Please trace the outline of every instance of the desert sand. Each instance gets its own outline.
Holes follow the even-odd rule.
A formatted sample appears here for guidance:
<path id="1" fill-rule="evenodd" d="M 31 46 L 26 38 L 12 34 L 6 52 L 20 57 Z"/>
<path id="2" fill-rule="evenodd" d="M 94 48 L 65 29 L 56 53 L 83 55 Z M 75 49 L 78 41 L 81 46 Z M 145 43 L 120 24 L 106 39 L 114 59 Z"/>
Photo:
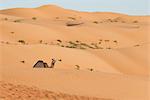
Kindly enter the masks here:
<path id="1" fill-rule="evenodd" d="M 150 48 L 150 16 L 131 16 L 122 14 L 107 12 L 82 12 L 66 9 L 52 5 L 47 5 L 36 8 L 17 8 L 2 10 L 0 10 L 0 93 L 0 99 L 19 100 L 36 100 L 34 99 L 43 100 L 115 100 L 150 100 L 150 76 L 149 78 L 150 68 L 149 60 L 150 54 L 149 50 Z M 33 68 L 34 64 L 39 60 L 47 62 L 50 66 L 52 58 L 57 60 L 54 68 Z M 26 91 L 21 94 L 17 91 Z"/>

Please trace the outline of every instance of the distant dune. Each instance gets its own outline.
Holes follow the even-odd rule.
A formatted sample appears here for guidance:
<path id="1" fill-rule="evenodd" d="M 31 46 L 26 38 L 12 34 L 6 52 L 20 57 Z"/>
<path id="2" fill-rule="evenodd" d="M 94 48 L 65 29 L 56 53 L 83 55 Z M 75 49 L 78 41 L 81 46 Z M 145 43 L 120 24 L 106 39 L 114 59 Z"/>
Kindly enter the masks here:
<path id="1" fill-rule="evenodd" d="M 95 99 L 91 97 L 104 98 L 110 98 L 113 100 L 150 100 L 149 96 L 150 82 L 149 78 L 150 68 L 149 60 L 150 52 L 149 54 L 150 40 L 150 16 L 132 16 L 108 12 L 81 12 L 62 8 L 52 5 L 47 5 L 36 8 L 19 8 L 0 10 L 0 59 L 1 87 L 6 93 L 6 89 L 2 88 L 3 82 L 15 84 L 11 86 L 21 84 L 26 86 L 25 91 L 29 86 L 34 86 L 40 89 L 36 93 L 43 90 L 53 91 L 57 99 L 62 97 L 62 100 L 106 100 L 104 99 Z M 52 58 L 57 60 L 54 69 L 33 69 L 34 64 L 39 60 L 47 62 L 50 66 Z M 58 92 L 65 93 L 59 96 Z M 46 98 L 46 100 L 53 100 L 50 98 Z M 5 94 L 0 97 L 7 97 Z M 80 95 L 77 97 L 73 95 Z M 18 95 L 22 97 L 24 95 Z M 79 97 L 84 96 L 85 98 Z"/>

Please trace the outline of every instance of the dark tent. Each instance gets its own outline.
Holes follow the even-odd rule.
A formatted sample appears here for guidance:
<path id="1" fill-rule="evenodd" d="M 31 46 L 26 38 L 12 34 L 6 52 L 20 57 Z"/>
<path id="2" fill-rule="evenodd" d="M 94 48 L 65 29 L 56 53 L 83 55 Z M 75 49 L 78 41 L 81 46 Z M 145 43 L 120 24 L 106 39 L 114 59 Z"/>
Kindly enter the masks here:
<path id="1" fill-rule="evenodd" d="M 40 60 L 32 67 L 35 68 L 48 68 L 48 64 L 46 63 L 41 60 Z"/>

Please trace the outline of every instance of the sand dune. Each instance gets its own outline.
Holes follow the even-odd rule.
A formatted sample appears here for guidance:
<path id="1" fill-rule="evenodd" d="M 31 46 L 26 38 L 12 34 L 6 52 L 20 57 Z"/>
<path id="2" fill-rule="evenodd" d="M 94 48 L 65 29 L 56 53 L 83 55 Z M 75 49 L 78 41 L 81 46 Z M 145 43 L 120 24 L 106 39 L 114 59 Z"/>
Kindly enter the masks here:
<path id="1" fill-rule="evenodd" d="M 53 91 L 56 98 L 61 97 L 63 96 L 57 96 L 60 91 L 64 97 L 61 99 L 68 100 L 98 100 L 91 97 L 106 98 L 110 98 L 113 100 L 149 100 L 149 88 L 150 90 L 149 81 L 150 83 L 149 76 L 150 71 L 149 56 L 150 56 L 149 49 L 150 43 L 149 38 L 150 20 L 150 16 L 132 16 L 108 12 L 82 12 L 65 9 L 52 5 L 47 5 L 36 8 L 17 8 L 4 10 L 0 10 L 0 59 L 1 85 L 6 84 L 3 81 L 12 83 L 12 87 L 18 84 L 26 85 L 24 89 L 34 86 L 39 88 L 36 93 L 43 91 L 42 89 L 49 91 Z M 50 65 L 52 57 L 58 60 L 57 61 L 54 69 L 33 69 L 34 64 L 39 60 L 43 60 Z M 1 87 L 2 90 L 6 92 L 10 90 Z M 20 91 L 24 91 L 19 87 L 16 88 Z M 8 93 L 1 96 L 7 97 Z M 23 96 L 23 93 L 17 96 Z M 85 99 L 79 96 L 85 96 Z M 80 95 L 77 97 L 73 95 Z M 44 96 L 47 99 L 51 99 Z M 28 92 L 32 92 L 32 90 Z M 32 97 L 36 97 L 32 95 Z"/>
<path id="2" fill-rule="evenodd" d="M 0 82 L 0 89 L 3 91 L 0 91 L 0 96 L 2 99 L 13 100 L 23 100 L 21 99 L 28 100 L 36 100 L 34 99 L 38 100 L 36 99 L 40 100 L 38 99 L 43 100 L 113 100 L 111 99 L 99 98 L 79 96 L 73 95 L 69 95 L 61 93 L 56 93 L 49 91 L 45 90 L 41 90 L 35 87 L 28 87 L 24 85 L 16 85 L 9 83 L 4 82 Z"/>

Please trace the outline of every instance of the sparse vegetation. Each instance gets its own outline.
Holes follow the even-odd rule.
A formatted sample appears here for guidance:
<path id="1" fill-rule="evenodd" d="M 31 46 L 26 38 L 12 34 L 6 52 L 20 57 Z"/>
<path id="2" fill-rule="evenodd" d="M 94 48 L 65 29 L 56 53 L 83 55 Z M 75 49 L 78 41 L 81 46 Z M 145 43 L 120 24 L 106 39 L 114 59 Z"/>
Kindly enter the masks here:
<path id="1" fill-rule="evenodd" d="M 23 40 L 18 40 L 19 43 L 24 44 L 25 44 L 25 41 Z"/>
<path id="2" fill-rule="evenodd" d="M 56 19 L 59 19 L 59 17 L 56 17 Z"/>
<path id="3" fill-rule="evenodd" d="M 66 23 L 66 26 L 75 26 L 82 25 L 84 23 Z"/>
<path id="4" fill-rule="evenodd" d="M 105 48 L 108 49 L 112 49 L 109 47 Z"/>
<path id="5" fill-rule="evenodd" d="M 105 40 L 105 42 L 109 42 L 111 40 Z"/>
<path id="6" fill-rule="evenodd" d="M 19 61 L 22 63 L 25 63 L 24 59 L 23 61 Z"/>
<path id="7" fill-rule="evenodd" d="M 136 20 L 134 21 L 132 22 L 134 23 L 138 23 L 138 21 Z"/>
<path id="8" fill-rule="evenodd" d="M 91 43 L 91 45 L 93 45 L 94 47 L 92 47 L 92 49 L 98 49 L 99 47 L 98 47 L 97 43 Z M 91 47 L 90 47 L 91 48 Z"/>
<path id="9" fill-rule="evenodd" d="M 67 42 L 74 46 L 75 46 L 79 45 L 71 41 Z"/>
<path id="10" fill-rule="evenodd" d="M 11 44 L 8 42 L 6 42 L 6 44 Z"/>
<path id="11" fill-rule="evenodd" d="M 42 44 L 43 42 L 43 40 L 40 40 L 39 43 Z"/>
<path id="12" fill-rule="evenodd" d="M 113 19 L 113 22 L 117 22 L 119 21 L 115 19 L 114 21 Z"/>
<path id="13" fill-rule="evenodd" d="M 75 65 L 77 70 L 80 70 L 80 66 L 79 65 Z"/>
<path id="14" fill-rule="evenodd" d="M 111 19 L 109 19 L 106 21 L 113 22 L 113 20 Z"/>
<path id="15" fill-rule="evenodd" d="M 61 45 L 61 47 L 66 47 L 63 45 Z"/>
<path id="16" fill-rule="evenodd" d="M 118 43 L 118 41 L 116 40 L 112 41 L 115 43 Z"/>
<path id="17" fill-rule="evenodd" d="M 93 68 L 89 68 L 89 71 L 94 71 L 94 69 Z"/>
<path id="18" fill-rule="evenodd" d="M 7 19 L 9 18 L 4 18 L 5 21 L 9 20 Z"/>
<path id="19" fill-rule="evenodd" d="M 85 47 L 92 48 L 93 48 L 93 47 L 85 43 L 80 43 L 80 45 Z"/>
<path id="20" fill-rule="evenodd" d="M 79 43 L 81 41 L 76 40 L 76 43 Z"/>
<path id="21" fill-rule="evenodd" d="M 62 60 L 61 59 L 57 60 L 61 62 Z"/>
<path id="22" fill-rule="evenodd" d="M 68 17 L 69 19 L 76 20 L 76 18 L 72 17 Z"/>
<path id="23" fill-rule="evenodd" d="M 138 44 L 136 45 L 133 46 L 135 47 L 139 47 L 141 45 Z"/>
<path id="24" fill-rule="evenodd" d="M 21 22 L 21 20 L 14 20 L 14 22 Z"/>
<path id="25" fill-rule="evenodd" d="M 93 23 L 98 24 L 98 21 L 94 21 Z"/>
<path id="26" fill-rule="evenodd" d="M 37 18 L 36 17 L 32 17 L 33 20 L 37 20 Z"/>
<path id="27" fill-rule="evenodd" d="M 103 41 L 101 38 L 98 42 L 89 43 L 85 43 L 78 40 L 74 41 L 63 42 L 67 44 L 62 44 L 63 41 L 58 39 L 57 42 L 58 40 L 58 42 L 54 44 L 62 47 L 70 48 L 83 49 L 112 49 L 110 45 L 110 47 L 108 47 L 101 45 Z M 111 40 L 113 41 L 109 40 L 104 40 L 104 42 L 108 42 L 112 43 L 112 42 L 116 44 L 119 42 L 116 40 Z"/>
<path id="28" fill-rule="evenodd" d="M 16 32 L 11 32 L 11 34 L 14 34 Z"/>
<path id="29" fill-rule="evenodd" d="M 66 48 L 77 48 L 74 46 L 66 46 Z"/>
<path id="30" fill-rule="evenodd" d="M 101 44 L 101 42 L 98 43 Z"/>
<path id="31" fill-rule="evenodd" d="M 63 41 L 60 40 L 56 40 L 61 43 Z"/>

